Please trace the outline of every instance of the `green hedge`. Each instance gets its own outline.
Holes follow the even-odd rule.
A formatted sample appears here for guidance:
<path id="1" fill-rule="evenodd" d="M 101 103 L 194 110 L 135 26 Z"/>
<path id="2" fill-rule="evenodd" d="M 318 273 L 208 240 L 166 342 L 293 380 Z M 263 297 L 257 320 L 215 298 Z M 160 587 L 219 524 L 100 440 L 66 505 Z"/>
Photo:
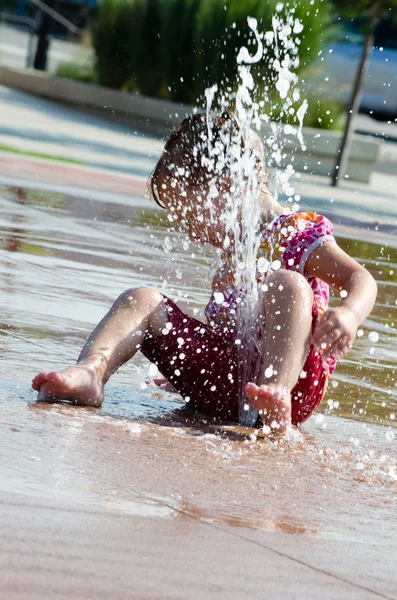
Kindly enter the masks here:
<path id="1" fill-rule="evenodd" d="M 68 61 L 63 61 L 58 65 L 56 70 L 54 74 L 58 77 L 75 80 L 87 83 L 97 83 L 97 76 L 95 70 L 91 64 L 82 64 L 74 62 Z"/>
<path id="2" fill-rule="evenodd" d="M 168 98 L 177 101 L 195 103 L 208 85 L 224 83 L 235 89 L 237 77 L 236 57 L 238 49 L 253 40 L 247 24 L 247 15 L 258 19 L 260 30 L 270 30 L 272 17 L 276 12 L 277 0 L 208 0 L 99 0 L 98 12 L 92 35 L 96 58 L 96 70 L 99 83 L 116 88 L 134 90 L 149 95 Z M 295 16 L 301 19 L 304 25 L 300 48 L 301 69 L 310 63 L 322 46 L 330 17 L 329 0 L 297 0 L 295 4 Z M 261 94 L 267 74 L 266 61 L 252 68 L 257 90 Z"/>

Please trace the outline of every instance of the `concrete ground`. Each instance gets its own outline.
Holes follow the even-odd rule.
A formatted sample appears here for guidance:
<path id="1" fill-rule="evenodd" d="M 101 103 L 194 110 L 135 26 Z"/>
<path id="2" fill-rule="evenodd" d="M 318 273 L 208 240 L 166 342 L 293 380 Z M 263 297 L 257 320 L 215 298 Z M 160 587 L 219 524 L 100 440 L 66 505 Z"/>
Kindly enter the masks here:
<path id="1" fill-rule="evenodd" d="M 294 600 L 369 600 L 397 598 L 397 583 L 393 569 L 396 557 L 382 548 L 366 547 L 357 553 L 357 542 L 330 542 L 279 532 L 275 533 L 242 529 L 199 522 L 187 517 L 179 521 L 145 517 L 128 516 L 107 511 L 86 510 L 81 506 L 27 499 L 23 496 L 0 494 L 1 531 L 0 560 L 2 597 L 12 600 L 40 600 L 44 599 L 103 600 L 214 598 L 236 599 L 251 598 Z"/>
<path id="2" fill-rule="evenodd" d="M 256 598 L 291 600 L 367 600 L 379 598 L 397 600 L 396 544 L 349 534 L 349 529 L 331 536 L 309 535 L 299 531 L 278 531 L 220 524 L 171 506 L 172 519 L 150 512 L 135 514 L 107 507 L 89 507 L 60 495 L 51 500 L 38 493 L 28 495 L 11 489 L 0 493 L 0 589 L 2 597 L 12 600 L 114 599 L 235 598 Z M 146 179 L 162 146 L 160 141 L 97 118 L 4 88 L 0 88 L 0 146 L 11 146 L 25 154 L 0 153 L 0 184 L 21 184 L 50 189 L 83 187 L 98 195 L 116 191 L 126 197 L 143 195 Z M 366 220 L 372 236 L 380 226 L 392 234 L 397 228 L 397 213 L 395 175 L 375 172 L 370 186 L 347 183 L 334 191 L 325 178 L 307 176 L 295 184 L 309 205 L 344 215 L 340 226 L 353 225 L 359 211 L 361 222 Z M 153 468 L 139 475 L 148 479 L 163 476 L 173 477 L 177 458 L 169 450 L 157 455 Z M 83 164 L 74 164 L 25 156 L 29 151 L 77 160 Z M 102 453 L 95 457 L 95 470 L 101 476 Z M 92 438 L 100 446 L 106 443 L 96 433 Z M 360 531 L 360 511 L 352 518 Z M 323 515 L 334 506 L 324 501 Z M 85 448 L 81 458 L 89 456 L 91 448 Z M 344 508 L 354 516 L 354 505 Z M 129 480 L 135 480 L 133 468 Z M 135 456 L 137 474 L 139 457 Z M 117 465 L 115 456 L 109 464 Z"/>

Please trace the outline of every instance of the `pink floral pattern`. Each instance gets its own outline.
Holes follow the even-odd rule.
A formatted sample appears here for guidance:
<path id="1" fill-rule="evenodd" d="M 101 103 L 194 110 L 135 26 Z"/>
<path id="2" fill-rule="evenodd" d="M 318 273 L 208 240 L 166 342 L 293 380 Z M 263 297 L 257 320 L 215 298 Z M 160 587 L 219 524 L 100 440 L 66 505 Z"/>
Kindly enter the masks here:
<path id="1" fill-rule="evenodd" d="M 326 241 L 334 241 L 332 224 L 326 217 L 310 212 L 284 212 L 260 230 L 261 240 L 257 261 L 257 279 L 259 288 L 265 283 L 267 275 L 273 271 L 281 268 L 298 271 L 306 278 L 313 291 L 313 319 L 316 319 L 326 311 L 329 303 L 329 286 L 323 281 L 306 273 L 305 268 L 306 262 L 313 251 Z M 225 258 L 223 267 L 218 276 L 219 284 L 215 278 L 214 292 L 206 308 L 205 313 L 210 324 L 223 327 L 225 332 L 233 335 L 237 334 L 235 317 L 241 292 L 233 286 L 233 281 L 231 259 Z M 335 370 L 336 362 L 333 358 L 328 358 L 327 363 L 323 365 L 328 377 Z M 223 297 L 223 301 L 219 302 L 219 292 Z"/>
<path id="2" fill-rule="evenodd" d="M 277 217 L 260 231 L 261 241 L 257 262 L 257 276 L 258 286 L 262 285 L 270 272 L 281 268 L 298 271 L 306 277 L 313 291 L 316 315 L 321 315 L 327 309 L 329 300 L 329 286 L 320 279 L 308 275 L 305 270 L 306 262 L 313 251 L 326 241 L 334 241 L 332 224 L 326 217 L 310 212 L 299 213 L 285 212 Z M 236 299 L 242 293 L 234 287 L 233 272 L 231 258 L 225 255 L 223 265 L 214 282 L 214 292 L 205 310 L 208 321 L 218 325 L 224 325 L 228 322 L 233 321 L 236 307 Z M 224 301 L 219 302 L 219 296 L 220 291 Z"/>
<path id="3" fill-rule="evenodd" d="M 329 298 L 329 287 L 324 281 L 308 274 L 305 269 L 308 258 L 314 250 L 326 241 L 335 241 L 332 235 L 332 226 L 326 217 L 310 212 L 299 213 L 285 212 L 269 223 L 264 225 L 259 234 L 261 238 L 257 261 L 257 281 L 259 290 L 266 281 L 266 276 L 272 272 L 281 269 L 295 270 L 305 276 L 313 291 L 313 300 L 312 317 L 314 326 L 318 318 L 327 310 Z M 318 351 L 313 346 L 309 352 L 303 370 L 307 374 L 305 379 L 300 378 L 291 393 L 292 399 L 292 422 L 296 424 L 305 421 L 319 405 L 324 396 L 330 376 L 335 371 L 336 361 L 332 356 L 325 362 Z M 238 332 L 236 318 L 239 303 L 244 299 L 244 290 L 237 289 L 234 282 L 232 259 L 225 254 L 222 268 L 215 278 L 213 285 L 213 293 L 205 311 L 210 327 L 221 328 L 223 339 L 234 340 Z M 258 330 L 258 338 L 262 334 Z"/>
<path id="4" fill-rule="evenodd" d="M 258 266 L 266 266 L 266 258 L 271 261 L 263 276 L 276 267 L 297 271 L 306 277 L 313 291 L 314 301 L 317 307 L 317 314 L 322 314 L 327 308 L 329 300 L 329 286 L 320 279 L 307 275 L 305 268 L 306 262 L 313 251 L 326 241 L 334 241 L 332 224 L 326 217 L 310 212 L 303 213 L 283 213 L 269 224 L 261 233 L 263 237 L 258 256 Z"/>

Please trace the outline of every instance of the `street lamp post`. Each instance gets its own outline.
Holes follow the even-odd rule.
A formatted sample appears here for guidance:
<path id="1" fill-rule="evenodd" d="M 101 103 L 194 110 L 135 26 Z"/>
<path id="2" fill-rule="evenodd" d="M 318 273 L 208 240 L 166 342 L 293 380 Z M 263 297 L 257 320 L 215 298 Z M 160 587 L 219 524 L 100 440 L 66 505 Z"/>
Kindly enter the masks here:
<path id="1" fill-rule="evenodd" d="M 47 12 L 41 11 L 40 16 L 40 20 L 37 32 L 38 38 L 35 57 L 33 65 L 35 69 L 45 71 L 47 67 L 47 58 L 50 41 L 50 37 L 51 17 Z M 53 7 L 55 0 L 47 0 L 46 3 L 49 8 Z"/>

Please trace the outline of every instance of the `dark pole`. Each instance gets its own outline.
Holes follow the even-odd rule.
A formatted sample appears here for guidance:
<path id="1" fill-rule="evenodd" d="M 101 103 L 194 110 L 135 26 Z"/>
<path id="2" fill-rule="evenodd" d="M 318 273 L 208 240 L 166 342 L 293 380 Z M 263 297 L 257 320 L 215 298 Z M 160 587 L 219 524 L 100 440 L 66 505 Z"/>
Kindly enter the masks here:
<path id="1" fill-rule="evenodd" d="M 33 65 L 35 69 L 45 71 L 47 67 L 47 58 L 48 50 L 50 42 L 50 34 L 51 18 L 46 12 L 42 11 L 40 13 L 40 23 L 37 32 L 38 39 L 35 57 Z M 46 5 L 52 8 L 55 0 L 47 0 Z"/>
<path id="2" fill-rule="evenodd" d="M 364 79 L 368 69 L 370 55 L 372 51 L 374 40 L 374 31 L 380 5 L 379 2 L 372 7 L 369 17 L 366 29 L 364 43 L 359 66 L 356 76 L 349 105 L 345 127 L 340 146 L 338 151 L 332 179 L 332 186 L 336 187 L 340 181 L 344 179 L 346 172 L 352 143 L 353 125 L 353 120 L 359 110 L 361 102 Z"/>

